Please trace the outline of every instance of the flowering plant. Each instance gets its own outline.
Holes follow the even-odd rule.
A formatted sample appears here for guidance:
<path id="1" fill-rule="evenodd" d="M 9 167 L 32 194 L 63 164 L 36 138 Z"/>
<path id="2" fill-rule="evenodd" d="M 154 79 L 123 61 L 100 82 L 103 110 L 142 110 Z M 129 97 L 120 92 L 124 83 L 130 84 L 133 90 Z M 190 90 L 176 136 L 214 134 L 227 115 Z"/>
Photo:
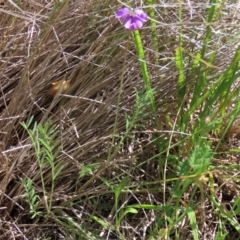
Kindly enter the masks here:
<path id="1" fill-rule="evenodd" d="M 116 17 L 121 20 L 123 20 L 123 24 L 125 28 L 132 31 L 142 28 L 144 23 L 148 20 L 148 16 L 143 10 L 139 8 L 135 8 L 132 13 L 131 8 L 125 7 L 116 11 Z"/>
<path id="2" fill-rule="evenodd" d="M 138 30 L 142 28 L 144 24 L 148 20 L 148 16 L 142 9 L 138 8 L 133 9 L 133 10 L 128 7 L 125 7 L 120 9 L 115 12 L 116 18 L 122 21 L 125 28 L 131 31 L 132 31 L 132 36 L 135 44 L 141 68 L 141 70 L 146 91 L 149 95 L 149 102 L 151 109 L 156 116 L 157 116 L 155 103 L 154 96 L 154 92 L 151 86 L 151 84 L 146 62 L 145 60 L 144 51 L 142 43 L 140 34 Z M 156 119 L 157 125 L 158 123 Z"/>

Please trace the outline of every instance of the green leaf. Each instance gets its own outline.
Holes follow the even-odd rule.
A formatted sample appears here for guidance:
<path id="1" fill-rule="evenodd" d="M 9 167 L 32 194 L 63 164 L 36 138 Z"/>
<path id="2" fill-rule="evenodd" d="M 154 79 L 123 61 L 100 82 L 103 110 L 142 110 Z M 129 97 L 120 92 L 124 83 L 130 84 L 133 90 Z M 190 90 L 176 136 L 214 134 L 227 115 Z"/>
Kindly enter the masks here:
<path id="1" fill-rule="evenodd" d="M 177 167 L 178 175 L 180 176 L 184 176 L 189 175 L 189 174 L 191 170 L 189 163 L 187 160 L 181 160 L 183 161 L 179 161 Z"/>
<path id="2" fill-rule="evenodd" d="M 113 229 L 113 227 L 108 223 L 104 221 L 100 218 L 93 215 L 90 215 L 91 218 L 100 224 L 105 228 L 109 229 Z"/>
<path id="3" fill-rule="evenodd" d="M 162 210 L 162 206 L 160 206 L 149 204 L 134 204 L 127 207 L 135 208 L 133 209 L 138 208 L 144 209 L 155 210 Z"/>
<path id="4" fill-rule="evenodd" d="M 123 178 L 119 184 L 114 190 L 116 199 L 118 199 L 119 196 L 122 190 L 126 185 L 129 180 L 129 176 L 127 176 Z"/>
<path id="5" fill-rule="evenodd" d="M 120 215 L 118 219 L 116 224 L 117 224 L 118 227 L 121 221 L 124 217 L 125 216 L 129 213 L 135 214 L 139 212 L 134 208 L 130 207 L 127 207 L 126 210 L 123 211 Z"/>
<path id="6" fill-rule="evenodd" d="M 80 177 L 83 177 L 87 175 L 93 174 L 93 171 L 99 167 L 99 164 L 95 163 L 96 164 L 92 164 L 86 165 L 82 164 L 80 172 Z"/>
<path id="7" fill-rule="evenodd" d="M 44 139 L 43 141 L 43 139 L 39 139 L 39 141 L 45 148 L 48 152 L 51 152 L 51 147 L 49 146 L 49 142 Z"/>
<path id="8" fill-rule="evenodd" d="M 191 226 L 194 239 L 194 240 L 198 240 L 199 239 L 198 237 L 197 224 L 196 217 L 195 213 L 191 207 L 187 207 L 186 209 L 188 217 L 190 221 Z"/>
<path id="9" fill-rule="evenodd" d="M 212 151 L 208 145 L 205 145 L 201 146 L 197 145 L 192 152 L 192 153 L 189 159 L 189 163 L 191 167 L 193 170 L 193 174 L 199 174 L 205 171 L 206 171 L 210 164 L 212 157 Z"/>
<path id="10" fill-rule="evenodd" d="M 55 170 L 53 178 L 54 181 L 56 178 L 60 173 L 64 167 L 62 162 L 60 162 L 56 165 L 55 166 Z"/>
<path id="11" fill-rule="evenodd" d="M 196 57 L 194 59 L 192 67 L 192 71 L 193 73 L 198 66 L 200 62 L 201 57 L 201 53 L 197 53 Z"/>
<path id="12" fill-rule="evenodd" d="M 240 211 L 240 196 L 237 196 L 234 203 L 233 208 L 236 215 L 239 215 Z"/>
<path id="13" fill-rule="evenodd" d="M 59 156 L 59 154 L 61 151 L 62 150 L 60 146 L 56 151 L 55 149 L 55 151 L 52 157 L 53 157 L 53 161 L 54 160 L 58 157 L 56 156 Z"/>
<path id="14" fill-rule="evenodd" d="M 179 77 L 178 78 L 178 95 L 180 98 L 182 100 L 185 94 L 185 85 L 184 87 L 185 79 L 183 63 L 182 48 L 178 47 L 177 49 L 176 47 L 176 54 L 175 56 L 176 66 L 178 70 Z"/>
<path id="15" fill-rule="evenodd" d="M 199 54 L 196 55 L 196 56 L 193 54 L 189 52 L 183 48 L 180 49 L 189 55 L 197 61 L 202 63 L 211 68 L 220 69 L 220 67 L 212 65 L 212 64 L 204 60 L 200 57 L 199 58 Z"/>

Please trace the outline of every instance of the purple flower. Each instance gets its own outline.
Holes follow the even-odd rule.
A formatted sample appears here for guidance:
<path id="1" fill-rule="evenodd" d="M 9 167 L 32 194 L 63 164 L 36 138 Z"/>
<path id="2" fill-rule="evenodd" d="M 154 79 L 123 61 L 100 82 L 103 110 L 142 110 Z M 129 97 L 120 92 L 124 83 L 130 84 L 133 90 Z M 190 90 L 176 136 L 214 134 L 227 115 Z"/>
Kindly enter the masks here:
<path id="1" fill-rule="evenodd" d="M 132 14 L 131 10 L 127 7 L 126 7 L 116 11 L 116 18 L 123 20 L 123 24 L 125 28 L 130 30 L 132 31 L 142 28 L 144 23 L 148 20 L 148 15 L 142 10 L 143 9 L 135 8 Z"/>

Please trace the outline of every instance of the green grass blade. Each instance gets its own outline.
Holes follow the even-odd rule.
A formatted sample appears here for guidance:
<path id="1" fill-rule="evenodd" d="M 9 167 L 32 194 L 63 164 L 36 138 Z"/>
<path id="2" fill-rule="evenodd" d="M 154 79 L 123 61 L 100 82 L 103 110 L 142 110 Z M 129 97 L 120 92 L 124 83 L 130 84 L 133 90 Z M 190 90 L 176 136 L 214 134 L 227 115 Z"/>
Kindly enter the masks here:
<path id="1" fill-rule="evenodd" d="M 197 222 L 195 213 L 191 207 L 187 207 L 186 210 L 188 217 L 189 218 L 192 230 L 192 235 L 193 233 L 194 240 L 198 240 L 199 239 L 198 237 L 198 233 Z"/>

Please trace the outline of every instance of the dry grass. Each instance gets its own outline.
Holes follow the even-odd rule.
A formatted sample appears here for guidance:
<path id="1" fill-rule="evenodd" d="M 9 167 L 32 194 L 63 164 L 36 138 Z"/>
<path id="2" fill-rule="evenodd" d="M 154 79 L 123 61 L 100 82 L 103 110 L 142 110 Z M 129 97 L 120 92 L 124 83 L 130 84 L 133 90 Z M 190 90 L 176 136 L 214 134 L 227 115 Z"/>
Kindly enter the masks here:
<path id="1" fill-rule="evenodd" d="M 163 196 L 161 192 L 148 191 L 148 187 L 144 186 L 144 182 L 152 182 L 160 177 L 156 155 L 158 150 L 152 143 L 152 138 L 155 134 L 152 124 L 151 112 L 147 105 L 142 109 L 146 114 L 138 122 L 142 127 L 134 129 L 139 133 L 133 133 L 135 141 L 128 137 L 118 150 L 117 145 L 126 130 L 126 115 L 131 115 L 136 106 L 136 90 L 141 91 L 143 85 L 137 57 L 131 39 L 126 37 L 125 31 L 114 17 L 113 12 L 116 8 L 109 7 L 106 1 L 67 1 L 57 4 L 57 1 L 42 2 L 43 1 L 20 1 L 18 5 L 13 6 L 13 1 L 5 1 L 4 7 L 0 8 L 0 57 L 0 88 L 0 147 L 1 155 L 0 188 L 1 192 L 0 205 L 0 239 L 95 239 L 94 235 L 107 239 L 119 239 L 118 232 L 108 230 L 92 219 L 93 215 L 103 219 L 111 225 L 114 221 L 114 195 L 112 190 L 102 179 L 108 179 L 110 184 L 117 184 L 123 174 L 131 175 L 131 185 L 138 184 L 146 190 L 139 192 L 135 190 L 121 195 L 121 204 L 128 202 L 130 204 L 147 202 L 152 204 L 161 205 Z M 158 26 L 159 42 L 159 66 L 154 63 L 153 50 L 149 48 L 151 40 L 150 30 L 147 28 L 143 38 L 152 84 L 157 89 L 156 100 L 159 116 L 168 113 L 173 123 L 177 116 L 176 81 L 177 77 L 174 59 L 175 49 L 177 45 L 178 19 L 175 5 L 164 6 L 159 19 L 163 24 Z M 33 147 L 28 135 L 20 124 L 29 120 L 31 116 L 39 123 L 51 122 L 59 132 L 61 151 L 55 162 L 63 162 L 64 168 L 56 180 L 51 215 L 44 219 L 46 212 L 41 185 L 40 172 Z M 236 40 L 232 37 L 239 22 L 239 11 L 232 3 L 224 11 L 220 26 L 213 25 L 215 33 L 213 40 L 219 43 L 218 60 L 217 66 L 224 68 L 232 57 Z M 186 48 L 200 44 L 205 26 L 200 19 L 206 8 L 205 3 L 192 3 L 192 10 L 187 3 L 184 7 L 183 41 Z M 138 214 L 129 214 L 121 223 L 120 232 L 127 239 L 146 239 L 153 224 L 158 219 L 156 212 L 140 210 Z M 25 201 L 25 190 L 20 178 L 29 178 L 33 180 L 36 193 L 39 199 L 39 211 L 44 212 L 41 216 L 31 219 L 28 206 Z M 200 230 L 202 239 L 211 239 L 218 220 L 211 217 L 212 208 L 206 209 Z M 71 88 L 64 94 L 57 94 L 54 98 L 48 93 L 53 83 L 60 80 L 67 80 L 71 82 Z M 47 190 L 51 188 L 51 166 L 45 166 L 43 175 Z M 191 239 L 187 221 L 180 226 L 181 239 Z M 92 165 L 98 166 L 92 173 L 83 177 L 78 177 L 82 167 Z M 191 26 L 199 23 L 199 32 L 194 32 Z M 194 84 L 194 76 L 189 76 L 188 85 Z M 167 126 L 165 122 L 160 122 L 163 129 Z M 113 143 L 113 133 L 118 135 Z M 230 193 L 235 197 L 240 191 Z M 216 46 L 209 46 L 208 52 Z M 232 189 L 237 189 L 232 181 Z M 198 218 L 202 218 L 200 208 Z M 117 3 L 111 0 L 111 6 Z M 111 155 L 108 151 L 113 146 Z M 206 199 L 205 206 L 210 203 Z M 217 34 L 220 28 L 222 34 Z M 160 116 L 159 121 L 165 121 Z M 221 174 L 215 178 L 221 179 Z M 153 161 L 146 160 L 154 157 Z M 200 199 L 196 196 L 195 202 Z"/>

